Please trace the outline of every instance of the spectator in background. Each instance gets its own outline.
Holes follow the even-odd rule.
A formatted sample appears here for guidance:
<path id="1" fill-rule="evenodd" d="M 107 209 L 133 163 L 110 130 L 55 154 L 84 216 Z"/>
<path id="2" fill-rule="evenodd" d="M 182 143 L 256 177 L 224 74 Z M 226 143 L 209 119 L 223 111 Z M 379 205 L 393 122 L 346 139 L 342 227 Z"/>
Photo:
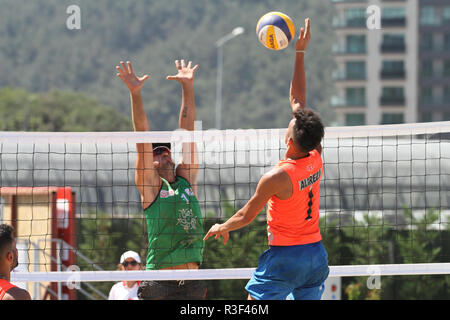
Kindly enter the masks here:
<path id="1" fill-rule="evenodd" d="M 109 295 L 108 300 L 138 300 L 137 292 L 139 287 L 140 281 L 122 281 L 115 284 L 111 289 Z M 139 254 L 133 251 L 128 251 L 123 253 L 120 259 L 119 270 L 124 271 L 142 270 L 141 261 Z"/>

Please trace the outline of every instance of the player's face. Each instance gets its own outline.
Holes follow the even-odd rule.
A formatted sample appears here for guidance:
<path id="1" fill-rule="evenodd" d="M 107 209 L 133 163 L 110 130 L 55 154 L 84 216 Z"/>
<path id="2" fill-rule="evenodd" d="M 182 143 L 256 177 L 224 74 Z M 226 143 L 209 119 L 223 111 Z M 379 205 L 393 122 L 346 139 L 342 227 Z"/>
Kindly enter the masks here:
<path id="1" fill-rule="evenodd" d="M 163 170 L 169 170 L 173 169 L 175 165 L 171 157 L 171 153 L 169 148 L 163 146 L 159 147 L 158 147 L 153 150 L 153 160 L 159 162 L 159 168 Z"/>

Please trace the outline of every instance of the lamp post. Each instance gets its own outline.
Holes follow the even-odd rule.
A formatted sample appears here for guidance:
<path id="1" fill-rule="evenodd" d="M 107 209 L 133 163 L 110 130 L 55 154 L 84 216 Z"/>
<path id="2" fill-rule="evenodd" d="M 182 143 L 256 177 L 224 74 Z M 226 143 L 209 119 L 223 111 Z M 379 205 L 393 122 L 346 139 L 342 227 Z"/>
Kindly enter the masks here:
<path id="1" fill-rule="evenodd" d="M 230 40 L 240 35 L 245 31 L 243 27 L 236 27 L 232 32 L 226 35 L 221 38 L 216 42 L 216 46 L 218 50 L 217 57 L 217 70 L 216 93 L 216 129 L 221 129 L 221 118 L 222 96 L 222 86 L 223 64 L 223 45 Z"/>

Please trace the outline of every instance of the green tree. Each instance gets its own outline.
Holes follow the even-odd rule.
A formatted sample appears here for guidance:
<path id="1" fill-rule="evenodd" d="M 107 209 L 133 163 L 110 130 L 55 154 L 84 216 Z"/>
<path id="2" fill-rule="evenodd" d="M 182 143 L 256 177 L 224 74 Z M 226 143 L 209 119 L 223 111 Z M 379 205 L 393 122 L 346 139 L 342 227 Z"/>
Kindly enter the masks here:
<path id="1" fill-rule="evenodd" d="M 42 1 L 3 0 L 1 5 L 9 10 L 0 10 L 0 75 L 0 87 L 11 86 L 24 88 L 34 93 L 56 90 L 80 92 L 127 115 L 131 114 L 128 91 L 115 75 L 115 66 L 122 60 L 131 60 L 138 74 L 150 74 L 151 78 L 143 90 L 143 99 L 152 130 L 171 130 L 177 128 L 180 103 L 179 89 L 177 85 L 166 80 L 165 76 L 173 73 L 173 60 L 182 58 L 189 59 L 200 66 L 196 82 L 197 118 L 202 121 L 205 129 L 214 127 L 217 65 L 217 52 L 215 42 L 238 26 L 243 26 L 247 32 L 224 45 L 223 106 L 222 128 L 267 128 L 286 127 L 290 114 L 288 95 L 294 60 L 293 46 L 279 52 L 271 52 L 260 45 L 254 30 L 257 22 L 262 15 L 275 9 L 284 12 L 292 18 L 298 31 L 307 16 L 312 19 L 312 41 L 306 54 L 308 89 L 307 106 L 319 111 L 328 125 L 335 119 L 329 103 L 334 87 L 331 76 L 334 65 L 331 49 L 334 39 L 332 27 L 333 7 L 328 0 L 303 1 L 291 0 L 239 0 L 221 1 L 199 0 L 186 2 L 181 0 L 160 1 L 156 0 L 76 0 L 81 10 L 81 30 L 67 30 L 66 25 L 66 9 L 72 2 L 53 0 Z"/>
<path id="2" fill-rule="evenodd" d="M 82 131 L 131 131 L 131 126 L 130 119 L 112 108 L 102 105 L 97 101 L 80 93 L 52 91 L 52 92 L 41 94 L 30 93 L 22 89 L 8 88 L 0 89 L 0 130 L 7 131 L 39 131 L 60 132 L 65 131 L 69 132 Z"/>

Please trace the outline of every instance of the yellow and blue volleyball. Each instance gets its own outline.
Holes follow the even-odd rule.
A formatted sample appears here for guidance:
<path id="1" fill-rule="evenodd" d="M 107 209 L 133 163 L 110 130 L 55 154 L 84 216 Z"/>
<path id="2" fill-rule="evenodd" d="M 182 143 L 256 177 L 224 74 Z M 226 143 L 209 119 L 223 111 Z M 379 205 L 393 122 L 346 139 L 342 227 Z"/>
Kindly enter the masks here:
<path id="1" fill-rule="evenodd" d="M 257 23 L 256 32 L 260 43 L 264 45 L 267 48 L 273 50 L 281 50 L 286 48 L 295 35 L 295 28 L 293 23 L 290 17 L 283 13 L 279 12 L 269 12 L 261 17 Z"/>

